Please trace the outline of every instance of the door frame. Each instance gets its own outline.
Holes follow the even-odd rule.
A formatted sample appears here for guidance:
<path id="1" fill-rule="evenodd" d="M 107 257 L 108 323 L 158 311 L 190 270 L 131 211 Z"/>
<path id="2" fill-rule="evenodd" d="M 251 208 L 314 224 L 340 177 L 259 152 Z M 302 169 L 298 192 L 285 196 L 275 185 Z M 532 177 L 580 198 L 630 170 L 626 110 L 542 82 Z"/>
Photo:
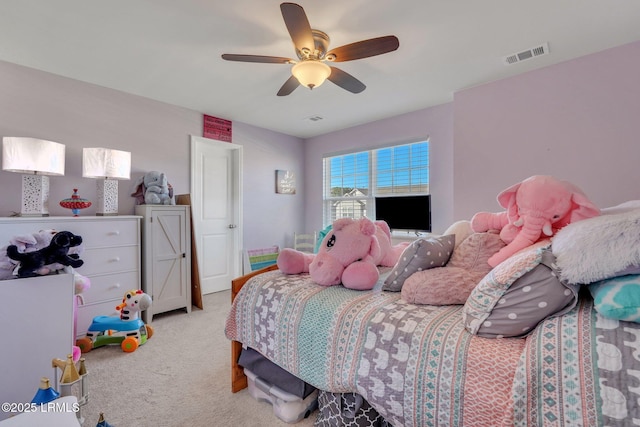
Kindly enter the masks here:
<path id="1" fill-rule="evenodd" d="M 243 201 L 242 192 L 243 184 L 242 180 L 243 150 L 243 145 L 219 141 L 194 135 L 190 135 L 190 180 L 192 210 L 198 212 L 195 210 L 201 208 L 201 201 L 197 199 L 193 193 L 193 184 L 198 177 L 196 175 L 195 159 L 196 144 L 210 144 L 229 151 L 231 155 L 232 164 L 231 181 L 231 190 L 234 215 L 231 222 L 236 225 L 233 241 L 235 255 L 231 257 L 232 261 L 232 266 L 231 270 L 234 277 L 238 277 L 242 274 L 243 222 Z M 194 219 L 193 224 L 196 247 L 196 253 L 191 256 L 197 256 L 200 251 L 197 246 L 197 240 L 198 232 L 195 215 L 192 215 Z M 198 259 L 198 272 L 199 280 L 202 276 L 203 259 Z M 228 290 L 231 286 L 230 282 Z"/>

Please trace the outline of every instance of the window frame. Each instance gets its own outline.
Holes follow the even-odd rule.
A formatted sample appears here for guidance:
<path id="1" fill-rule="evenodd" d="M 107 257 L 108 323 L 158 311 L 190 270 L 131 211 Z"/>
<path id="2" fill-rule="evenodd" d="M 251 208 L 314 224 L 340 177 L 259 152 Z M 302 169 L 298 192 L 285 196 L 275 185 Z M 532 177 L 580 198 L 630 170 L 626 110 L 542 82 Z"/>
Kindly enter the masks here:
<path id="1" fill-rule="evenodd" d="M 362 197 L 351 199 L 358 201 L 364 201 L 363 215 L 351 216 L 357 218 L 361 216 L 366 216 L 375 220 L 375 196 L 387 196 L 430 195 L 430 165 L 431 143 L 429 137 L 417 141 L 392 144 L 369 149 L 346 152 L 326 154 L 323 158 L 323 183 L 322 204 L 323 214 L 322 219 L 324 228 L 331 224 L 334 220 L 345 216 L 334 216 L 334 204 L 348 199 L 344 194 L 341 196 L 331 196 L 332 185 L 331 164 L 332 159 L 341 158 L 352 155 L 357 155 L 363 153 L 368 153 L 368 163 L 367 167 L 368 183 L 367 194 Z M 426 188 L 426 191 L 390 192 L 380 192 L 377 181 L 379 173 L 378 165 L 379 157 L 379 151 L 384 150 L 398 148 L 404 146 L 414 146 L 412 145 L 426 144 L 426 153 L 424 154 L 427 164 L 418 168 L 426 171 L 426 183 L 419 184 Z M 354 188 L 350 191 L 359 191 L 354 179 Z M 409 167 L 409 174 L 415 168 Z M 392 176 L 395 169 L 391 168 Z"/>

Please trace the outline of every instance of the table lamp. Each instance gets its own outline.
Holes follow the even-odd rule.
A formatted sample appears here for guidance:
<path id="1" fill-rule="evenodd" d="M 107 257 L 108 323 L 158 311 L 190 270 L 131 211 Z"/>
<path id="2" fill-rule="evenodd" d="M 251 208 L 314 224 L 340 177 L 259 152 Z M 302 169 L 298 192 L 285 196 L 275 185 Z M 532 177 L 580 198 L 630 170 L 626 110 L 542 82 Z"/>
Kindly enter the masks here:
<path id="1" fill-rule="evenodd" d="M 118 180 L 126 180 L 130 179 L 131 160 L 131 153 L 129 152 L 104 148 L 83 148 L 83 177 L 97 178 L 97 210 L 96 215 L 102 216 L 113 215 L 118 215 Z"/>
<path id="2" fill-rule="evenodd" d="M 48 206 L 49 202 L 49 175 L 58 176 L 63 176 L 65 167 L 65 145 L 50 141 L 32 138 L 20 137 L 3 137 L 2 156 L 2 169 L 7 171 L 23 173 L 22 180 L 22 195 L 21 216 L 49 216 Z"/>

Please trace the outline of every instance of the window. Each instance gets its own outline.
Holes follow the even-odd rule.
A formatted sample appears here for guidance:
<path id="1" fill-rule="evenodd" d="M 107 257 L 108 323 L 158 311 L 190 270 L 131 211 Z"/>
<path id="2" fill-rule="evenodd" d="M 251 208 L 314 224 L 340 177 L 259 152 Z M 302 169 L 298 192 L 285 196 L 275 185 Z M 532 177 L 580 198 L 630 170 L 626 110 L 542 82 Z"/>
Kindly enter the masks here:
<path id="1" fill-rule="evenodd" d="M 429 194 L 429 141 L 419 142 L 324 158 L 324 179 L 323 220 L 325 226 L 342 217 L 359 218 L 365 216 L 375 219 L 375 197 L 390 196 L 425 195 Z"/>

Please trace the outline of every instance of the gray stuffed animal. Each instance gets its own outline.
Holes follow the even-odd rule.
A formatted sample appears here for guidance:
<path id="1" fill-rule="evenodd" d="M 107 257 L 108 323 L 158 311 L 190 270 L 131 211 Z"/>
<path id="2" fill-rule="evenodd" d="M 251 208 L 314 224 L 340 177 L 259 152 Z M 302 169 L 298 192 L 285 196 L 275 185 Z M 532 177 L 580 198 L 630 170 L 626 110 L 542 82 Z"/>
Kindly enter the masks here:
<path id="1" fill-rule="evenodd" d="M 175 201 L 173 193 L 173 189 L 167 180 L 165 173 L 157 171 L 150 171 L 135 181 L 135 190 L 131 195 L 137 198 L 137 204 L 151 204 L 174 205 Z"/>

